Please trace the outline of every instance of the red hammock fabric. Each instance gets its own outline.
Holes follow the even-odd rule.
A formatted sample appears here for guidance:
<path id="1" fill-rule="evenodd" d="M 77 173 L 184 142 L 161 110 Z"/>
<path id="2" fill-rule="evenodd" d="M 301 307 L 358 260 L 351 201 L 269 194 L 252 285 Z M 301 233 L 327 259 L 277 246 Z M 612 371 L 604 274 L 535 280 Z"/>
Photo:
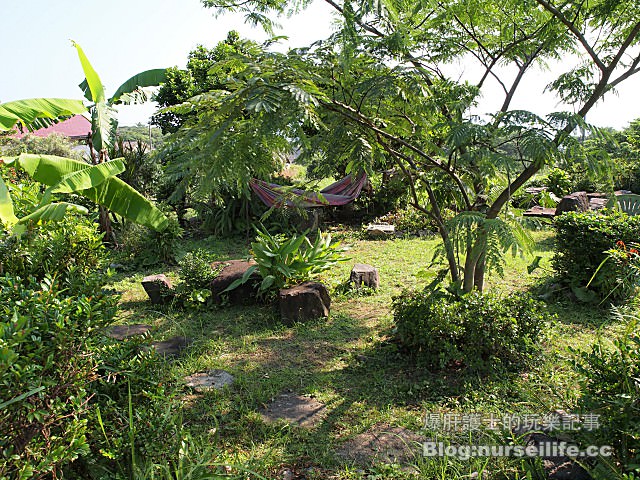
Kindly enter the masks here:
<path id="1" fill-rule="evenodd" d="M 280 208 L 284 206 L 294 206 L 303 208 L 346 205 L 356 199 L 360 194 L 362 189 L 366 183 L 367 177 L 365 173 L 361 172 L 357 176 L 349 175 L 323 189 L 319 193 L 311 192 L 299 189 L 294 189 L 256 179 L 250 180 L 250 185 L 252 189 L 256 194 L 267 206 L 272 207 Z"/>

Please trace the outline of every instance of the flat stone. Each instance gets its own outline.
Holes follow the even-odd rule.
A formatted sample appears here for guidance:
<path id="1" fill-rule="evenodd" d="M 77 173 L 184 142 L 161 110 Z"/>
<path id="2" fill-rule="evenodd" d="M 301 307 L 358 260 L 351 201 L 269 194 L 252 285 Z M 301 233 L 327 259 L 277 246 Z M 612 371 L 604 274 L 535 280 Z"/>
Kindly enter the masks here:
<path id="1" fill-rule="evenodd" d="M 523 212 L 523 216 L 532 217 L 549 218 L 553 218 L 556 214 L 556 208 L 546 208 L 539 206 L 535 206 Z"/>
<path id="2" fill-rule="evenodd" d="M 403 465 L 410 465 L 415 464 L 417 458 L 421 456 L 423 445 L 425 438 L 416 433 L 401 427 L 394 427 L 384 424 L 377 424 L 367 431 L 355 436 L 341 445 L 336 454 L 343 459 L 364 467 L 369 466 L 377 462 L 392 463 Z"/>
<path id="3" fill-rule="evenodd" d="M 153 342 L 152 346 L 159 355 L 168 356 L 178 356 L 192 341 L 186 337 L 178 336 L 168 339 L 168 340 Z"/>
<path id="4" fill-rule="evenodd" d="M 108 337 L 121 341 L 127 338 L 138 335 L 143 335 L 152 330 L 152 326 L 143 324 L 135 324 L 131 325 L 117 325 L 110 328 L 107 334 Z"/>
<path id="5" fill-rule="evenodd" d="M 226 298 L 233 305 L 244 305 L 256 303 L 259 284 L 261 279 L 258 273 L 254 272 L 249 278 L 247 282 L 228 292 L 222 293 L 235 281 L 242 278 L 244 274 L 248 269 L 257 263 L 252 260 L 248 261 L 242 260 L 231 260 L 222 262 L 215 262 L 211 265 L 213 269 L 220 270 L 219 274 L 211 281 L 210 286 L 214 303 L 221 304 Z"/>
<path id="6" fill-rule="evenodd" d="M 329 316 L 331 300 L 327 288 L 323 284 L 316 282 L 305 282 L 301 284 L 287 289 L 280 289 L 278 297 L 279 308 L 282 321 L 287 325 L 291 325 L 296 322 L 302 322 L 319 318 L 325 318 Z"/>
<path id="7" fill-rule="evenodd" d="M 185 382 L 187 386 L 193 388 L 195 391 L 200 392 L 212 390 L 219 390 L 226 386 L 233 384 L 235 378 L 230 374 L 223 370 L 209 370 L 211 371 L 197 373 L 184 377 Z"/>
<path id="8" fill-rule="evenodd" d="M 391 236 L 395 233 L 395 229 L 394 225 L 384 224 L 371 224 L 367 226 L 366 231 L 368 235 L 373 238 L 379 238 Z"/>
<path id="9" fill-rule="evenodd" d="M 173 287 L 169 279 L 163 274 L 157 274 L 144 277 L 141 283 L 148 296 L 153 304 L 164 304 L 171 300 L 173 296 Z"/>
<path id="10" fill-rule="evenodd" d="M 327 413 L 325 405 L 312 398 L 306 397 L 291 393 L 283 393 L 276 398 L 260 412 L 264 422 L 271 423 L 284 420 L 285 422 L 307 428 L 311 428 L 315 426 L 323 420 Z"/>
<path id="11" fill-rule="evenodd" d="M 351 271 L 350 278 L 350 282 L 354 284 L 357 289 L 363 286 L 369 287 L 378 290 L 380 278 L 377 269 L 370 265 L 366 264 L 355 264 Z"/>

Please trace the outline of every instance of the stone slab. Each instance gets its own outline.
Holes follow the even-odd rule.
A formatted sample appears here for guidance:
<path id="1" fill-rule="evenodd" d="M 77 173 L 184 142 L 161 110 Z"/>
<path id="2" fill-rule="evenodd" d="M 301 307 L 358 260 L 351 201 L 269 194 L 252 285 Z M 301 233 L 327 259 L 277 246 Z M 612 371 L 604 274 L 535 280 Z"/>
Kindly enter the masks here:
<path id="1" fill-rule="evenodd" d="M 283 393 L 277 397 L 260 412 L 264 421 L 268 423 L 273 423 L 279 421 L 283 421 L 306 428 L 312 428 L 321 422 L 325 417 L 327 413 L 326 406 L 313 398 L 306 397 L 291 393 Z"/>
<path id="2" fill-rule="evenodd" d="M 179 336 L 162 341 L 153 342 L 152 346 L 159 355 L 166 356 L 176 356 L 180 355 L 183 350 L 191 343 L 191 340 L 185 337 Z"/>
<path id="3" fill-rule="evenodd" d="M 366 467 L 378 462 L 391 463 L 408 466 L 416 463 L 416 459 L 421 457 L 422 445 L 425 440 L 423 436 L 405 428 L 392 426 L 384 424 L 378 424 L 366 431 L 346 441 L 336 452 L 337 456 L 347 461 Z"/>
<path id="4" fill-rule="evenodd" d="M 111 338 L 122 341 L 133 336 L 139 335 L 143 335 L 151 331 L 153 327 L 151 325 L 141 324 L 135 324 L 131 325 L 118 325 L 111 327 L 108 331 L 107 335 Z"/>
<path id="5" fill-rule="evenodd" d="M 185 377 L 184 379 L 187 386 L 192 388 L 198 392 L 202 392 L 212 390 L 219 390 L 234 383 L 234 376 L 223 370 L 210 370 L 206 372 L 199 372 Z"/>

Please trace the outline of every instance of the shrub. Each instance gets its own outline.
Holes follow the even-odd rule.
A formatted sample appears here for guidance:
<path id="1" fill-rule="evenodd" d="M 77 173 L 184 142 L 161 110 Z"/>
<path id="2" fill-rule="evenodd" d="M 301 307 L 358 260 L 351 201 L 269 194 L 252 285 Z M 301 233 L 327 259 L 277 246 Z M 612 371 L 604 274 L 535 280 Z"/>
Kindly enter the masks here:
<path id="1" fill-rule="evenodd" d="M 40 282 L 47 276 L 53 278 L 63 287 L 67 287 L 76 293 L 91 292 L 97 283 L 102 284 L 107 256 L 107 252 L 102 242 L 102 235 L 95 224 L 85 217 L 65 216 L 61 221 L 42 224 L 30 230 L 20 237 L 16 237 L 0 230 L 0 274 L 16 276 L 26 279 L 33 277 Z"/>
<path id="2" fill-rule="evenodd" d="M 504 298 L 494 293 L 481 294 L 475 291 L 459 298 L 441 291 L 404 292 L 393 300 L 393 308 L 397 339 L 405 346 L 413 351 L 431 368 L 440 368 L 462 365 L 478 371 L 502 366 L 507 369 L 525 367 L 536 357 L 539 351 L 538 345 L 546 323 L 551 318 L 545 311 L 545 305 L 523 294 L 513 294 Z"/>
<path id="3" fill-rule="evenodd" d="M 552 168 L 547 175 L 544 181 L 544 184 L 551 192 L 560 197 L 561 197 L 571 192 L 572 182 L 570 177 L 564 170 L 557 168 Z"/>
<path id="4" fill-rule="evenodd" d="M 46 276 L 41 282 L 32 277 L 28 280 L 10 276 L 0 277 L 0 405 L 0 478 L 23 478 L 57 472 L 65 464 L 87 453 L 87 403 L 90 397 L 90 382 L 95 379 L 98 362 L 95 347 L 97 340 L 96 332 L 112 321 L 116 307 L 114 298 L 105 296 L 95 283 L 93 291 L 75 295 L 59 281 Z"/>
<path id="5" fill-rule="evenodd" d="M 581 386 L 582 394 L 580 405 L 583 411 L 599 415 L 598 428 L 582 431 L 582 439 L 586 444 L 597 445 L 612 445 L 614 453 L 613 462 L 600 463 L 598 470 L 606 473 L 600 478 L 612 478 L 612 470 L 622 470 L 617 473 L 640 473 L 640 382 L 640 337 L 637 332 L 638 320 L 634 319 L 629 325 L 626 332 L 614 340 L 612 348 L 599 341 L 592 346 L 590 351 L 580 352 L 572 350 L 576 357 L 573 363 L 576 370 L 582 375 Z"/>
<path id="6" fill-rule="evenodd" d="M 556 240 L 553 266 L 559 278 L 573 289 L 580 300 L 594 300 L 608 298 L 609 301 L 618 302 L 627 300 L 632 293 L 633 289 L 619 287 L 628 275 L 624 267 L 620 262 L 610 261 L 605 263 L 591 283 L 589 283 L 598 268 L 607 256 L 606 252 L 614 247 L 618 241 L 627 245 L 640 239 L 640 216 L 629 216 L 620 212 L 611 212 L 605 215 L 589 212 L 582 213 L 568 212 L 555 219 Z M 589 284 L 589 290 L 585 287 Z"/>
<path id="7" fill-rule="evenodd" d="M 181 283 L 177 286 L 176 293 L 176 300 L 185 306 L 199 307 L 208 302 L 211 297 L 210 282 L 217 276 L 221 269 L 214 269 L 211 264 L 212 259 L 209 253 L 202 249 L 198 249 L 187 253 L 179 263 Z"/>

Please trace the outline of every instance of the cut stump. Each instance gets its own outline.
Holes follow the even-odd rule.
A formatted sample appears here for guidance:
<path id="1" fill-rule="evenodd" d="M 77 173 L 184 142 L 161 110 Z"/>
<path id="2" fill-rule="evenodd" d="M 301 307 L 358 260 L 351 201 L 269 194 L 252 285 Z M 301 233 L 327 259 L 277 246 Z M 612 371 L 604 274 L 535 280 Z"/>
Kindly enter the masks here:
<path id="1" fill-rule="evenodd" d="M 376 268 L 367 264 L 355 264 L 350 275 L 350 283 L 354 284 L 357 289 L 363 286 L 369 287 L 377 290 L 379 286 L 379 274 Z"/>
<path id="2" fill-rule="evenodd" d="M 163 274 L 145 276 L 141 283 L 152 304 L 164 304 L 169 302 L 173 295 L 173 287 L 169 279 Z"/>
<path id="3" fill-rule="evenodd" d="M 329 316 L 331 300 L 327 289 L 322 283 L 314 282 L 305 282 L 301 284 L 287 289 L 280 289 L 278 299 L 281 318 L 286 325 L 291 325 L 296 322 L 302 322 L 319 318 L 325 318 Z"/>
<path id="4" fill-rule="evenodd" d="M 231 305 L 246 305 L 256 302 L 260 278 L 259 274 L 255 272 L 250 276 L 247 282 L 228 292 L 223 293 L 234 281 L 241 279 L 247 270 L 257 263 L 252 260 L 248 261 L 242 260 L 231 260 L 222 262 L 215 262 L 211 265 L 213 269 L 220 269 L 220 273 L 211 281 L 210 286 L 214 303 L 221 304 L 226 297 Z"/>

